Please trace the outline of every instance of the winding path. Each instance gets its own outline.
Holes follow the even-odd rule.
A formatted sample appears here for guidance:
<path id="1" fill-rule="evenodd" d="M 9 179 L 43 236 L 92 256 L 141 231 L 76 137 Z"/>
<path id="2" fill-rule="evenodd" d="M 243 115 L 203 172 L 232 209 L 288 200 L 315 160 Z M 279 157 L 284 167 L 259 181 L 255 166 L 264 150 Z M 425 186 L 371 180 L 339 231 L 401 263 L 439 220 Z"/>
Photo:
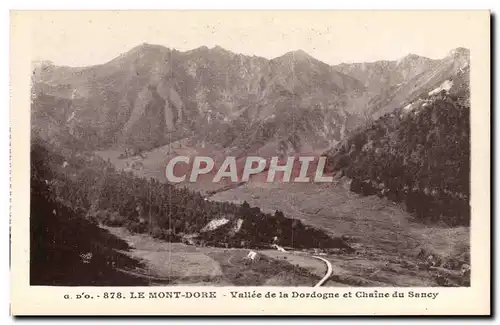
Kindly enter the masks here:
<path id="1" fill-rule="evenodd" d="M 319 287 L 323 285 L 330 277 L 331 276 L 333 271 L 331 263 L 327 260 L 321 257 L 317 256 L 311 256 L 314 258 L 319 259 L 326 263 L 327 267 L 327 271 L 325 275 L 314 287 Z"/>

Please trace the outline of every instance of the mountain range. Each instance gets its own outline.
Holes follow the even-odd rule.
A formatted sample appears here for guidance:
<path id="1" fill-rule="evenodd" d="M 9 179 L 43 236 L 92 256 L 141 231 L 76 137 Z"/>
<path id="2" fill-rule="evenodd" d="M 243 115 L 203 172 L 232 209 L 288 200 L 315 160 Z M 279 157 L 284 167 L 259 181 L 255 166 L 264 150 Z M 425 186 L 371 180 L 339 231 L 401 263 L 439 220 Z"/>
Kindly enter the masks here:
<path id="1" fill-rule="evenodd" d="M 142 44 L 104 64 L 85 67 L 56 66 L 49 62 L 39 62 L 34 65 L 32 81 L 33 87 L 32 126 L 44 139 L 93 150 L 112 148 L 129 148 L 140 151 L 156 148 L 180 139 L 189 139 L 193 146 L 210 145 L 236 152 L 240 155 L 261 152 L 283 155 L 300 152 L 320 152 L 333 147 L 359 126 L 411 103 L 421 95 L 440 87 L 469 65 L 469 50 L 462 48 L 453 49 L 444 59 L 434 60 L 411 54 L 397 61 L 343 64 L 332 66 L 318 60 L 301 50 L 293 51 L 273 59 L 237 54 L 219 47 L 209 48 L 204 46 L 184 52 L 158 45 Z"/>
<path id="2" fill-rule="evenodd" d="M 256 263 L 236 263 L 230 267 L 217 261 L 230 261 L 235 253 L 254 249 L 268 257 L 272 242 L 288 251 L 300 249 L 307 255 L 288 254 L 264 259 L 263 270 L 275 270 L 281 282 L 297 286 L 298 281 L 283 273 L 300 274 L 309 254 L 324 255 L 336 265 L 335 280 L 340 284 L 360 286 L 470 285 L 470 273 L 463 273 L 464 267 L 470 265 L 470 127 L 469 50 L 457 47 L 442 59 L 434 60 L 411 54 L 399 60 L 329 65 L 300 50 L 272 59 L 232 53 L 220 47 L 201 47 L 184 53 L 158 45 L 142 44 L 106 63 L 87 67 L 57 66 L 47 61 L 33 64 L 31 118 L 31 285 L 158 285 L 157 279 L 168 279 L 165 285 L 181 284 L 182 277 L 191 284 L 220 284 L 221 279 L 237 279 L 239 285 L 257 282 Z M 211 156 L 217 162 L 233 155 L 239 171 L 246 156 L 293 156 L 309 154 L 327 158 L 325 173 L 334 175 L 332 184 L 264 183 L 267 170 L 246 182 L 213 182 L 211 173 L 180 186 L 166 182 L 165 163 L 174 156 Z M 166 261 L 177 271 L 210 263 L 223 270 L 214 277 L 194 276 L 192 272 L 164 273 Z M 143 249 L 126 245 L 130 235 L 141 234 L 141 240 L 152 236 Z M 101 226 L 122 228 L 123 241 Z M 149 273 L 155 279 L 142 282 Z M 225 248 L 245 248 L 239 251 Z"/>

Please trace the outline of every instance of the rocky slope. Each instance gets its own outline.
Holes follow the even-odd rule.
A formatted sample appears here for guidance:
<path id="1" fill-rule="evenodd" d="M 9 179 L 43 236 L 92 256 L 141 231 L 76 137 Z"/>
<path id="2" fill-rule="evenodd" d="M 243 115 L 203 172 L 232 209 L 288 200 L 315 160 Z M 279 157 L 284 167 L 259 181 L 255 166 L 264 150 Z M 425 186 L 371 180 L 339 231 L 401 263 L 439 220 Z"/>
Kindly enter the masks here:
<path id="1" fill-rule="evenodd" d="M 470 221 L 469 197 L 470 193 L 470 112 L 469 66 L 464 64 L 455 75 L 437 84 L 434 89 L 418 94 L 418 98 L 396 109 L 364 127 L 361 127 L 334 149 L 326 153 L 329 158 L 329 168 L 339 171 L 352 180 L 350 187 L 353 191 L 367 195 L 385 196 L 396 202 L 404 202 L 408 211 L 413 212 L 423 221 L 444 222 L 451 225 L 468 225 Z"/>
<path id="2" fill-rule="evenodd" d="M 460 48 L 451 51 L 444 59 L 432 61 L 432 67 L 423 71 L 407 81 L 392 87 L 370 100 L 370 115 L 377 118 L 396 109 L 406 105 L 418 98 L 422 94 L 426 94 L 440 86 L 447 80 L 455 76 L 469 66 L 469 50 Z"/>
<path id="3" fill-rule="evenodd" d="M 159 147 L 177 140 L 189 138 L 191 146 L 205 147 L 206 142 L 237 156 L 261 153 L 267 156 L 321 151 L 333 147 L 359 125 L 405 106 L 414 101 L 422 94 L 433 90 L 468 66 L 468 49 L 457 48 L 442 60 L 433 60 L 411 54 L 397 61 L 384 61 L 329 66 L 300 50 L 290 52 L 271 60 L 259 57 L 236 54 L 217 46 L 213 48 L 202 47 L 186 52 L 181 52 L 158 45 L 142 44 L 104 64 L 80 68 L 56 66 L 49 62 L 38 62 L 33 71 L 33 92 L 32 119 L 34 128 L 47 140 L 54 136 L 78 141 L 93 149 L 124 148 L 141 151 Z"/>
<path id="4" fill-rule="evenodd" d="M 218 47 L 212 48 L 202 47 L 186 52 L 182 52 L 155 45 L 143 44 L 105 64 L 82 68 L 60 67 L 47 63 L 40 63 L 34 71 L 34 97 L 53 96 L 58 101 L 68 101 L 61 105 L 51 106 L 35 105 L 37 110 L 43 111 L 62 124 L 66 124 L 74 136 L 101 148 L 119 144 L 131 145 L 141 149 L 155 147 L 182 137 L 203 134 L 203 138 L 219 143 L 223 137 L 231 139 L 231 133 L 239 133 L 254 129 L 256 125 L 266 128 L 267 121 L 278 119 L 280 125 L 294 124 L 289 119 L 303 119 L 319 115 L 317 126 L 308 130 L 327 141 L 339 140 L 338 136 L 324 134 L 324 129 L 333 134 L 345 118 L 340 104 L 344 97 L 364 91 L 364 86 L 357 80 L 341 73 L 301 51 L 291 52 L 273 60 L 236 54 Z M 221 134 L 204 133 L 216 129 L 228 129 Z M 273 137 L 275 130 L 270 130 Z"/>

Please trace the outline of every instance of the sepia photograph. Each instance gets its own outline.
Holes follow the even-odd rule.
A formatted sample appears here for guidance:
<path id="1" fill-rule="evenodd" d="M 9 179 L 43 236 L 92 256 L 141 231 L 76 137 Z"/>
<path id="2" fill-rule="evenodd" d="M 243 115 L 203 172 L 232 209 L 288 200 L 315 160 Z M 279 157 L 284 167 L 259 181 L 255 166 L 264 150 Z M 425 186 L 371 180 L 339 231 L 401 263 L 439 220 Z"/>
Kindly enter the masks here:
<path id="1" fill-rule="evenodd" d="M 470 288 L 475 267 L 471 260 L 472 219 L 471 112 L 489 114 L 489 107 L 471 107 L 471 76 L 481 61 L 472 62 L 474 38 L 456 29 L 461 25 L 488 24 L 489 16 L 454 12 L 403 13 L 391 12 L 245 12 L 153 11 L 142 14 L 122 11 L 82 12 L 61 11 L 17 13 L 28 21 L 29 72 L 29 130 L 29 196 L 23 193 L 29 210 L 29 247 L 29 287 L 163 287 L 163 295 L 169 287 L 236 287 L 229 297 L 252 298 L 244 287 L 290 287 L 297 298 L 306 298 L 299 288 L 352 289 L 354 298 L 382 298 L 390 296 L 379 288 L 418 288 L 423 290 L 406 292 L 407 297 L 434 300 L 442 287 Z M 322 299 L 333 298 L 335 290 L 312 293 Z M 209 298 L 210 292 L 201 292 L 197 298 Z"/>

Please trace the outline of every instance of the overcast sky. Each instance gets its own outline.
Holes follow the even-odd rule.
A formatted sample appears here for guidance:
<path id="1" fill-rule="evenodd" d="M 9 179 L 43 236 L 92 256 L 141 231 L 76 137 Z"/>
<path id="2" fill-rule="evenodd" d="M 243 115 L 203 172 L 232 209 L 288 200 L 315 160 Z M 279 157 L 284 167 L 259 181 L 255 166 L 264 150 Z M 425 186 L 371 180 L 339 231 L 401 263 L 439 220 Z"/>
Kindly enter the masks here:
<path id="1" fill-rule="evenodd" d="M 34 12 L 30 19 L 32 35 L 31 51 L 34 60 L 50 60 L 59 65 L 82 66 L 106 62 L 142 43 L 158 44 L 184 51 L 204 45 L 211 47 L 218 45 L 237 53 L 274 58 L 292 50 L 302 49 L 318 59 L 330 64 L 345 62 L 363 62 L 379 60 L 397 60 L 410 52 L 431 58 L 442 58 L 452 49 L 460 46 L 467 47 L 470 40 L 465 37 L 470 18 L 467 12 L 374 12 L 360 11 L 356 12 L 326 11 L 300 12 L 217 12 L 213 11 L 197 12 L 169 12 L 165 11 L 147 12 L 131 11 L 113 12 L 95 11 L 91 12 Z"/>

